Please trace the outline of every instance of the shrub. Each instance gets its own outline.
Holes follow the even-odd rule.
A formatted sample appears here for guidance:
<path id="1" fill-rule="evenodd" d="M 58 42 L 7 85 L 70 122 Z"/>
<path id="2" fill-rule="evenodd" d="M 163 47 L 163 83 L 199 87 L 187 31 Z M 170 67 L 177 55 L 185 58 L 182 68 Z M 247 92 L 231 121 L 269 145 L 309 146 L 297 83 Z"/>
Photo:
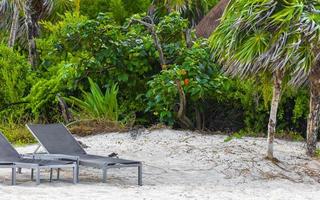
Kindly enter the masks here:
<path id="1" fill-rule="evenodd" d="M 0 113 L 1 121 L 16 121 L 20 119 L 23 115 L 25 111 L 25 106 L 21 105 L 27 103 L 24 99 L 25 95 L 27 95 L 29 89 L 32 83 L 31 74 L 31 67 L 27 62 L 26 58 L 18 53 L 13 51 L 12 49 L 0 44 Z"/>
<path id="2" fill-rule="evenodd" d="M 75 113 L 80 117 L 84 117 L 88 119 L 97 119 L 118 122 L 119 113 L 118 102 L 117 103 L 118 88 L 117 84 L 110 85 L 106 90 L 104 94 L 103 93 L 97 84 L 93 82 L 93 80 L 89 78 L 90 92 L 83 92 L 83 100 L 76 97 L 64 98 L 73 105 Z"/>
<path id="3" fill-rule="evenodd" d="M 149 90 L 146 95 L 148 100 L 148 109 L 158 116 L 160 121 L 172 125 L 175 123 L 175 108 L 179 101 L 178 89 L 175 81 L 180 81 L 187 99 L 189 111 L 189 117 L 194 117 L 190 115 L 194 109 L 201 109 L 201 101 L 207 98 L 213 98 L 217 99 L 221 98 L 222 91 L 227 84 L 227 80 L 219 71 L 219 67 L 210 60 L 210 53 L 206 41 L 199 40 L 189 49 L 182 49 L 180 56 L 175 59 L 177 64 L 169 66 L 167 70 L 163 70 L 160 74 L 154 76 L 152 80 L 148 82 Z"/>
<path id="4" fill-rule="evenodd" d="M 19 145 L 33 143 L 35 142 L 35 139 L 30 132 L 26 129 L 24 125 L 22 125 L 11 123 L 6 123 L 4 124 L 0 124 L 0 131 L 3 132 L 7 139 L 11 142 Z"/>

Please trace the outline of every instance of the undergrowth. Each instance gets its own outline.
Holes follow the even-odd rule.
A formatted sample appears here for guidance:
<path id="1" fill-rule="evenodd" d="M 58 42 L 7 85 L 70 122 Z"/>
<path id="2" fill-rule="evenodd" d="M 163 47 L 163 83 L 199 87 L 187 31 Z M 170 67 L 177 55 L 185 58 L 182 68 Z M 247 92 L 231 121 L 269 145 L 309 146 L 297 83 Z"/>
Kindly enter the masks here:
<path id="1" fill-rule="evenodd" d="M 26 129 L 24 125 L 14 124 L 15 123 L 11 123 L 9 124 L 0 124 L 0 130 L 10 142 L 16 145 L 22 145 L 26 144 L 35 143 L 36 141 L 35 139 L 30 132 Z"/>

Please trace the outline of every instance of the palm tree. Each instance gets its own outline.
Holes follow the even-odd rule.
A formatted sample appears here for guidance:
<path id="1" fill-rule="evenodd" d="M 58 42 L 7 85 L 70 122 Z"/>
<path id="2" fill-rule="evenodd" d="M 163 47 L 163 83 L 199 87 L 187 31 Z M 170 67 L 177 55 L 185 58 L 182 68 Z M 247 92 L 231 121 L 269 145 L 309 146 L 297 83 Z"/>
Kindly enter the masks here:
<path id="1" fill-rule="evenodd" d="M 8 43 L 8 47 L 13 47 L 17 38 L 19 32 L 26 32 L 19 35 L 27 35 L 29 54 L 29 60 L 33 67 L 37 66 L 37 55 L 35 38 L 39 35 L 39 20 L 52 16 L 51 13 L 56 16 L 61 10 L 65 11 L 66 9 L 71 8 L 71 4 L 73 4 L 73 1 L 67 0 L 0 0 L 0 17 L 4 19 L 0 21 L 0 26 L 5 28 L 10 29 L 10 33 Z M 80 0 L 74 0 L 75 5 L 80 5 Z"/>
<path id="2" fill-rule="evenodd" d="M 319 33 L 320 29 L 319 22 L 319 1 L 313 0 L 290 0 L 286 1 L 266 0 L 240 0 L 231 2 L 222 18 L 221 22 L 210 39 L 214 55 L 224 66 L 225 72 L 233 76 L 239 76 L 243 78 L 267 71 L 273 72 L 273 95 L 270 112 L 268 128 L 268 146 L 267 157 L 273 160 L 273 143 L 276 127 L 277 111 L 280 99 L 282 87 L 282 81 L 285 74 L 291 75 L 295 78 L 290 82 L 298 86 L 304 82 L 306 75 L 305 71 L 310 71 L 313 67 L 317 56 L 313 48 L 319 45 L 320 40 Z"/>
<path id="3" fill-rule="evenodd" d="M 1 18 L 0 23 L 0 27 L 8 29 L 10 29 L 10 33 L 9 37 L 8 44 L 9 47 L 13 47 L 15 42 L 18 28 L 19 24 L 19 16 L 21 8 L 21 4 L 19 0 L 2 0 L 0 3 L 0 16 Z"/>

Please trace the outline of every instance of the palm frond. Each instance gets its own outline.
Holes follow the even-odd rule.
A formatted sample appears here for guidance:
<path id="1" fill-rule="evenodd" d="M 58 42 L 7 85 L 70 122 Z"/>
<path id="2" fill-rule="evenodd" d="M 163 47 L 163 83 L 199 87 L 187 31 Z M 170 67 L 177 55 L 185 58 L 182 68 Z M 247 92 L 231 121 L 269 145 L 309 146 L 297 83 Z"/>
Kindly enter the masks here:
<path id="1" fill-rule="evenodd" d="M 210 38 L 213 56 L 223 64 L 224 71 L 230 75 L 244 77 L 266 71 L 285 70 L 292 73 L 292 84 L 299 85 L 304 83 L 317 58 L 316 50 L 320 44 L 320 2 L 316 0 L 305 1 L 299 0 L 282 1 L 266 0 L 255 0 L 251 1 L 241 0 L 232 2 L 223 16 L 220 24 Z"/>

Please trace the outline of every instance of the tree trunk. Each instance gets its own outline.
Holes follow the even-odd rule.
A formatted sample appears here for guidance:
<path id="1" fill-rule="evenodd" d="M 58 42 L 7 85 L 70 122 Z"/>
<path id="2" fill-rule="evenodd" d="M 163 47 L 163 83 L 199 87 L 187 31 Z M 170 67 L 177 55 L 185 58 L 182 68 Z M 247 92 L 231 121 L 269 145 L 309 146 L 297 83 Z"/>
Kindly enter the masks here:
<path id="1" fill-rule="evenodd" d="M 73 119 L 73 117 L 70 111 L 69 110 L 68 106 L 64 99 L 62 98 L 61 98 L 60 94 L 57 94 L 56 96 L 59 103 L 60 109 L 63 117 L 66 124 L 70 123 Z"/>
<path id="2" fill-rule="evenodd" d="M 177 118 L 184 127 L 185 128 L 190 129 L 194 129 L 194 126 L 192 122 L 186 115 L 186 108 L 187 104 L 186 97 L 180 82 L 179 80 L 176 80 L 177 87 L 178 87 L 180 103 L 179 106 L 179 110 L 177 114 Z"/>
<path id="3" fill-rule="evenodd" d="M 192 33 L 192 29 L 189 29 L 189 28 L 185 31 L 186 39 L 186 43 L 188 48 L 191 48 L 193 44 Z"/>
<path id="4" fill-rule="evenodd" d="M 309 79 L 310 83 L 310 103 L 307 130 L 307 155 L 311 156 L 315 156 L 315 154 L 317 146 L 317 136 L 319 132 L 320 109 L 320 66 L 316 66 L 311 72 Z"/>
<path id="5" fill-rule="evenodd" d="M 9 47 L 12 48 L 14 47 L 16 39 L 17 32 L 19 25 L 19 5 L 17 5 L 17 2 L 14 2 L 14 9 L 12 21 L 10 33 L 8 44 Z"/>
<path id="6" fill-rule="evenodd" d="M 24 7 L 25 19 L 27 34 L 28 43 L 29 49 L 29 56 L 28 56 L 30 64 L 34 69 L 38 64 L 38 56 L 35 38 L 35 36 L 37 33 L 36 26 L 35 22 L 32 17 L 32 0 L 27 0 Z"/>
<path id="7" fill-rule="evenodd" d="M 271 108 L 270 113 L 268 127 L 268 144 L 267 157 L 268 159 L 272 159 L 274 158 L 273 153 L 273 145 L 276 129 L 277 117 L 277 113 L 281 95 L 282 86 L 282 82 L 284 74 L 283 71 L 277 70 L 274 74 L 273 76 L 274 80 L 273 92 L 273 96 L 271 104 Z"/>
<path id="8" fill-rule="evenodd" d="M 196 125 L 196 127 L 197 130 L 202 130 L 202 115 L 199 109 L 196 107 L 195 110 Z"/>

